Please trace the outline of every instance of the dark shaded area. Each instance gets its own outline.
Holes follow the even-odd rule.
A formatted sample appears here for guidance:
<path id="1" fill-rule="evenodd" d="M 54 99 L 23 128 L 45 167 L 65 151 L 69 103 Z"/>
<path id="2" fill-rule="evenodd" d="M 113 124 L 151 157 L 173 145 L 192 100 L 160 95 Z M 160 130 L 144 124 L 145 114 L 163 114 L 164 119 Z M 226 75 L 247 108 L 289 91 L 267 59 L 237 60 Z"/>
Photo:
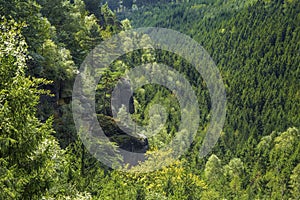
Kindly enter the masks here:
<path id="1" fill-rule="evenodd" d="M 98 116 L 98 120 L 101 127 L 107 137 L 109 137 L 110 141 L 117 143 L 118 146 L 123 149 L 130 152 L 143 153 L 145 153 L 149 148 L 148 140 L 144 135 L 140 135 L 140 137 L 139 138 L 128 135 L 126 132 L 131 132 L 131 130 L 129 130 L 125 132 L 119 128 L 115 121 L 112 117 L 99 114 Z"/>

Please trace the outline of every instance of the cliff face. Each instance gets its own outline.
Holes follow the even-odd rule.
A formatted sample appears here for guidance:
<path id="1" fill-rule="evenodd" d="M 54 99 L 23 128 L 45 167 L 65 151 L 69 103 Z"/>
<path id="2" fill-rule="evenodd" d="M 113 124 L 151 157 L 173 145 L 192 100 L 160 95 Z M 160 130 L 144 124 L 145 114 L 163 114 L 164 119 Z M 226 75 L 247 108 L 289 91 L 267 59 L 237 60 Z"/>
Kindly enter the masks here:
<path id="1" fill-rule="evenodd" d="M 133 92 L 131 88 L 130 82 L 129 80 L 121 77 L 113 92 L 112 98 L 111 101 L 113 103 L 112 107 L 112 111 L 116 113 L 118 113 L 122 106 L 125 106 L 125 111 L 131 113 L 129 114 L 133 114 L 134 112 L 134 107 Z"/>
<path id="2" fill-rule="evenodd" d="M 144 153 L 149 149 L 148 140 L 145 136 L 141 134 L 137 134 L 138 136 L 139 137 L 134 137 L 126 133 L 131 132 L 131 130 L 125 131 L 127 130 L 124 131 L 120 129 L 116 122 L 112 117 L 100 114 L 99 113 L 98 118 L 99 123 L 107 137 L 113 142 L 114 142 L 121 148 L 127 151 L 139 153 Z"/>

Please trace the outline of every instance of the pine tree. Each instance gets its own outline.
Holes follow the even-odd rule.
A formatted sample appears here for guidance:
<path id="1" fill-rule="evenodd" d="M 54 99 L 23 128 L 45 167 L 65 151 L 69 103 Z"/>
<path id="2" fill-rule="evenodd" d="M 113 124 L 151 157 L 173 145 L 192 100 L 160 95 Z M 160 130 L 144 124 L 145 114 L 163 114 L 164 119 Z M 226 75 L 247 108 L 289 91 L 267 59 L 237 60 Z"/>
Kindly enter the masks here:
<path id="1" fill-rule="evenodd" d="M 51 119 L 47 119 L 46 123 L 41 123 L 36 116 L 37 106 L 40 94 L 48 94 L 43 90 L 39 90 L 38 86 L 50 83 L 44 79 L 38 79 L 25 76 L 27 53 L 27 46 L 21 33 L 21 29 L 25 24 L 19 24 L 11 19 L 2 18 L 0 26 L 1 35 L 0 40 L 0 116 L 0 159 L 1 165 L 0 184 L 1 190 L 0 199 L 36 199 L 41 198 L 44 193 L 55 184 L 58 177 L 57 170 L 60 170 L 60 166 L 62 152 L 52 134 L 53 132 Z"/>

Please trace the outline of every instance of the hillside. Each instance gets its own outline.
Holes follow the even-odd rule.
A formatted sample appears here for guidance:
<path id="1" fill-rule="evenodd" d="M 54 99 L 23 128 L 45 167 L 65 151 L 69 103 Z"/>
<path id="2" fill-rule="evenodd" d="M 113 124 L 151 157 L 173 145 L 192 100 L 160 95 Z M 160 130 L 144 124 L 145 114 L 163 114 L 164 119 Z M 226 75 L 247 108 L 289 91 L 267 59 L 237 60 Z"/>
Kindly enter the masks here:
<path id="1" fill-rule="evenodd" d="M 216 1 L 200 0 L 178 1 L 167 0 L 159 1 L 132 0 L 114 1 L 78 0 L 70 1 L 16 0 L 8 1 L 0 0 L 1 23 L 0 30 L 0 199 L 173 199 L 300 199 L 300 193 L 300 42 L 300 2 L 295 0 L 237 0 Z M 211 111 L 214 107 L 208 78 L 201 75 L 185 55 L 195 49 L 182 46 L 182 56 L 167 50 L 153 48 L 160 45 L 152 42 L 154 32 L 148 31 L 146 35 L 131 30 L 140 27 L 158 27 L 172 29 L 187 35 L 201 45 L 211 57 L 220 73 L 226 94 L 226 112 L 225 123 L 215 146 L 205 157 L 198 157 L 213 117 Z M 101 65 L 111 58 L 115 58 L 107 68 L 94 67 L 95 63 Z M 180 73 L 189 83 L 182 82 L 175 75 Z M 102 127 L 102 132 L 94 125 L 93 120 Z M 179 92 L 175 91 L 165 86 L 175 87 Z M 157 34 L 157 40 L 166 36 Z M 195 129 L 195 137 L 189 134 Z M 126 96 L 130 105 L 126 105 Z"/>

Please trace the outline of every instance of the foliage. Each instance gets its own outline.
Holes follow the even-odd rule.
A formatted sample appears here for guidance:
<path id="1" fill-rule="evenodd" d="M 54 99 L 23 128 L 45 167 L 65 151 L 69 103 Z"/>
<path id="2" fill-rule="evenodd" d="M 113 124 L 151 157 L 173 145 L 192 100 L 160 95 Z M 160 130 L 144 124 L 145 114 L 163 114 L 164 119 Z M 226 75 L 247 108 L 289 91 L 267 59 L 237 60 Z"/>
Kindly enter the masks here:
<path id="1" fill-rule="evenodd" d="M 211 1 L 203 0 L 175 1 L 109 1 L 105 5 L 103 1 L 85 0 L 68 1 L 64 0 L 14 0 L 8 1 L 0 0 L 1 21 L 0 30 L 0 199 L 190 199 L 299 199 L 300 127 L 299 109 L 300 105 L 299 59 L 300 45 L 300 2 L 291 0 L 242 0 Z M 148 136 L 149 146 L 144 146 L 148 160 L 130 169 L 130 173 L 110 169 L 95 159 L 78 138 L 73 122 L 70 104 L 73 81 L 79 67 L 88 52 L 100 42 L 123 30 L 131 29 L 131 22 L 133 27 L 152 26 L 171 28 L 187 34 L 200 43 L 210 54 L 221 72 L 226 89 L 228 101 L 226 122 L 218 143 L 211 154 L 203 159 L 197 156 L 209 123 L 210 100 L 206 85 L 200 75 L 185 59 L 166 51 L 149 49 L 142 49 L 130 52 L 113 62 L 108 70 L 101 72 L 102 78 L 96 89 L 96 109 L 100 124 L 104 125 L 108 136 L 122 148 L 136 150 L 135 146 L 128 146 L 133 139 L 126 136 L 120 131 L 111 115 L 111 95 L 117 81 L 129 70 L 136 66 L 153 63 L 147 66 L 157 73 L 163 73 L 156 65 L 162 63 L 172 67 L 188 78 L 197 96 L 200 110 L 200 126 L 196 138 L 186 154 L 177 159 L 170 159 L 171 152 L 159 151 L 169 143 L 178 131 L 181 118 L 179 103 L 171 91 L 158 85 L 146 85 L 134 91 L 134 112 L 131 116 L 137 124 L 147 127 L 146 132 L 136 133 Z M 162 107 L 156 107 L 159 102 L 167 113 L 165 125 L 160 124 Z M 133 43 L 131 38 L 125 38 L 124 42 L 129 48 Z M 176 143 L 180 148 L 186 141 L 180 138 Z M 143 37 L 141 42 L 147 45 L 149 38 Z M 157 128 L 161 130 L 154 136 L 150 135 Z M 152 172 L 154 165 L 162 167 Z M 120 114 L 126 117 L 122 108 Z M 147 77 L 139 77 L 138 82 Z M 126 20 L 119 22 L 118 17 Z M 110 7 L 119 12 L 112 12 Z M 102 153 L 100 148 L 97 153 Z"/>
<path id="2" fill-rule="evenodd" d="M 2 191 L 0 195 L 1 199 L 36 199 L 41 197 L 44 192 L 52 186 L 56 184 L 59 176 L 57 172 L 61 168 L 60 164 L 63 152 L 59 147 L 57 142 L 52 135 L 53 131 L 51 125 L 52 121 L 50 117 L 44 124 L 40 122 L 35 115 L 40 94 L 47 94 L 47 91 L 38 89 L 39 85 L 50 83 L 44 79 L 29 78 L 25 76 L 27 53 L 27 46 L 20 32 L 21 28 L 26 24 L 19 24 L 13 20 L 8 20 L 2 17 L 0 26 L 1 34 L 0 47 L 1 51 L 0 58 L 1 65 L 0 84 L 0 128 L 1 134 L 0 138 L 1 144 L 0 158 L 1 162 L 1 174 L 0 183 Z"/>

